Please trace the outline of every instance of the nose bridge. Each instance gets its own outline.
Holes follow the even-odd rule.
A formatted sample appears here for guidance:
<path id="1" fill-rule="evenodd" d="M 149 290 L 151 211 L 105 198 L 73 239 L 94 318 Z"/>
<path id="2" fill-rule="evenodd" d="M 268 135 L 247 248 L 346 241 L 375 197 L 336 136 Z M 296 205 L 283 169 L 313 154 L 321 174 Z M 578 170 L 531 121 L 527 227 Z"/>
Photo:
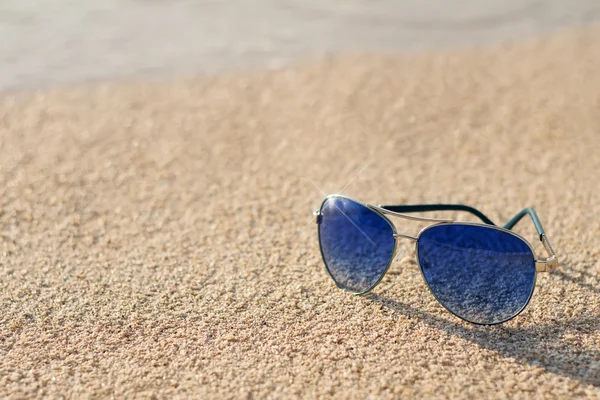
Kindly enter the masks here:
<path id="1" fill-rule="evenodd" d="M 408 239 L 415 242 L 419 239 L 416 237 L 411 235 L 399 233 L 396 233 L 393 235 L 395 239 L 399 239 L 400 238 L 404 239 Z"/>
<path id="2" fill-rule="evenodd" d="M 388 215 L 408 220 L 415 221 L 435 223 L 450 223 L 454 220 L 450 219 L 428 218 L 424 217 L 413 216 L 388 210 L 380 206 L 373 205 L 368 203 L 367 206 L 382 215 Z M 401 233 L 394 233 L 394 237 L 396 240 L 400 238 L 410 240 L 416 243 L 419 237 Z"/>

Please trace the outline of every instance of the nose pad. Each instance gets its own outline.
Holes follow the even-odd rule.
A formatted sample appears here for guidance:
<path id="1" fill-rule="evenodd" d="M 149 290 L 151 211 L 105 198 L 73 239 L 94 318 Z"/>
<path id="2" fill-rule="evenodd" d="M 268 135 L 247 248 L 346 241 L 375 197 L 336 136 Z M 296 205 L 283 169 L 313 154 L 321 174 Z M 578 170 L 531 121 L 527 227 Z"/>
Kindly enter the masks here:
<path id="1" fill-rule="evenodd" d="M 419 258 L 418 256 L 416 261 L 419 266 L 423 269 L 421 270 L 426 270 L 432 268 L 432 266 L 430 261 L 427 256 L 428 255 L 421 255 Z"/>

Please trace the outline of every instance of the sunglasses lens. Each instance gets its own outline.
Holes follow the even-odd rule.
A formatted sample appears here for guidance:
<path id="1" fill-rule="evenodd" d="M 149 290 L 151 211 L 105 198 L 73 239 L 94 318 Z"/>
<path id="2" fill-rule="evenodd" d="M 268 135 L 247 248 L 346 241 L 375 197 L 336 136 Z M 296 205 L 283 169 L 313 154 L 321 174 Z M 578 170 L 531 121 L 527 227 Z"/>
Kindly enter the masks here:
<path id="1" fill-rule="evenodd" d="M 536 276 L 534 255 L 528 244 L 521 239 L 507 232 L 482 226 L 455 224 L 433 226 L 421 233 L 418 242 L 418 258 L 425 279 L 431 290 L 442 305 L 457 316 L 470 322 L 482 324 L 494 324 L 504 322 L 519 314 L 528 303 L 532 295 Z"/>
<path id="2" fill-rule="evenodd" d="M 364 292 L 376 285 L 385 272 L 394 253 L 395 241 L 392 228 L 386 219 L 376 212 L 356 202 L 346 198 L 334 197 L 326 200 L 321 207 L 321 220 L 319 226 L 319 238 L 323 259 L 330 274 L 338 286 L 346 290 L 356 293 Z"/>

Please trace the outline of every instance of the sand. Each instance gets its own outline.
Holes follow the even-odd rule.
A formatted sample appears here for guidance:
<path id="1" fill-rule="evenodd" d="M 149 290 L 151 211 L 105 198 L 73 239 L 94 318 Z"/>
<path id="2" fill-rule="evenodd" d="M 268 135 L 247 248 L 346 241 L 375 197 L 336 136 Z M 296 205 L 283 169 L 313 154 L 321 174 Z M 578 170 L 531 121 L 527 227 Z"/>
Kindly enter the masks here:
<path id="1" fill-rule="evenodd" d="M 486 50 L 457 50 L 410 55 L 350 54 L 280 70 L 152 82 L 137 80 L 69 86 L 24 93 L 5 93 L 0 99 L 0 398 L 345 398 L 450 397 L 533 398 L 600 397 L 600 191 L 598 184 L 600 165 L 600 29 L 596 27 Z M 389 273 L 370 296 L 356 297 L 335 289 L 321 262 L 312 212 L 324 196 L 310 181 L 327 193 L 340 192 L 373 203 L 461 202 L 475 206 L 501 223 L 525 206 L 535 206 L 561 260 L 558 272 L 539 275 L 533 301 L 519 317 L 501 326 L 484 327 L 467 324 L 446 312 L 426 289 L 410 246 L 403 246 Z M 532 224 L 525 220 L 515 228 L 543 254 Z M 420 223 L 398 222 L 399 231 L 416 235 Z M 443 214 L 470 221 L 465 214 Z"/>

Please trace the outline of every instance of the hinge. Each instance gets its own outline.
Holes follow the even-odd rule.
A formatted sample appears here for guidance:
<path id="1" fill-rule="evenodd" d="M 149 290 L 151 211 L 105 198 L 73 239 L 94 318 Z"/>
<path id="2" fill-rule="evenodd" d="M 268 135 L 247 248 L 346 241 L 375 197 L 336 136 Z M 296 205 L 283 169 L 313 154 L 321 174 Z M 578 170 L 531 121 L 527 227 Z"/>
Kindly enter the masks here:
<path id="1" fill-rule="evenodd" d="M 536 265 L 536 272 L 550 272 L 555 270 L 558 266 L 558 260 L 556 256 L 552 256 L 551 258 L 544 260 L 537 260 L 535 261 Z"/>
<path id="2" fill-rule="evenodd" d="M 540 238 L 550 258 L 543 260 L 536 260 L 536 272 L 550 272 L 555 270 L 558 266 L 558 259 L 548 239 L 545 234 L 541 234 Z"/>
<path id="3" fill-rule="evenodd" d="M 322 213 L 321 215 L 320 210 L 317 210 L 313 212 L 313 214 L 316 218 L 316 223 L 319 225 L 322 219 Z"/>

